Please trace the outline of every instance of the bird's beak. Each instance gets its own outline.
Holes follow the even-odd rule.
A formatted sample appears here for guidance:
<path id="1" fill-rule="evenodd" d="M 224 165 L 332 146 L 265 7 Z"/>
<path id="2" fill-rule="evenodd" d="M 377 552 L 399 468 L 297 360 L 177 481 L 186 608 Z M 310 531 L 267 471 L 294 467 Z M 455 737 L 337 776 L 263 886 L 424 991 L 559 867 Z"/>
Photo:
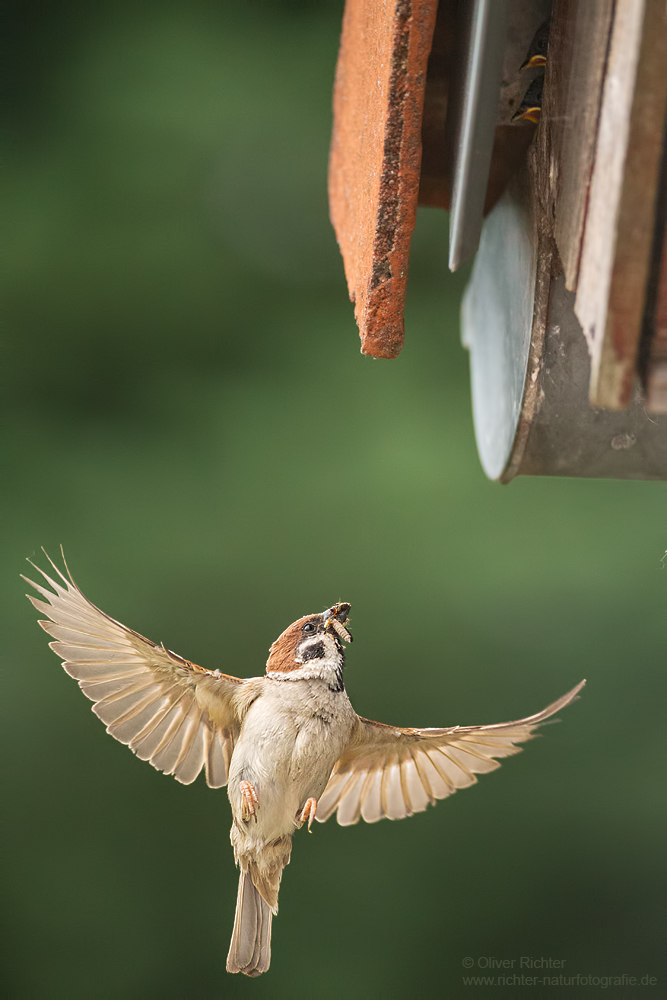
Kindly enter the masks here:
<path id="1" fill-rule="evenodd" d="M 518 111 L 511 119 L 512 123 L 518 122 L 524 120 L 528 121 L 534 124 L 538 123 L 540 119 L 541 107 L 537 106 L 533 107 L 528 107 Z"/>
<path id="2" fill-rule="evenodd" d="M 324 624 L 326 629 L 335 632 L 341 640 L 351 643 L 353 638 L 345 626 L 351 607 L 349 603 L 342 602 L 335 605 L 323 613 Z"/>
<path id="3" fill-rule="evenodd" d="M 520 68 L 520 72 L 529 69 L 545 67 L 547 62 L 546 56 L 541 54 L 536 54 L 525 61 Z"/>

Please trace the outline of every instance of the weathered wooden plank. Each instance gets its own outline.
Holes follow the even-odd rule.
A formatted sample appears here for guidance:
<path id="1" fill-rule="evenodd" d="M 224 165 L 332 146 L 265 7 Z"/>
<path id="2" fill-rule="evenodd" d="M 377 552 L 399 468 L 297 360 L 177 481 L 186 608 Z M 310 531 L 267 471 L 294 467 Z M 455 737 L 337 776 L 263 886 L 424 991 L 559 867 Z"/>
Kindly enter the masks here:
<path id="1" fill-rule="evenodd" d="M 529 384 L 534 377 L 537 401 L 531 419 L 526 445 L 515 473 L 522 475 L 542 475 L 643 480 L 664 480 L 667 476 L 667 416 L 651 416 L 646 412 L 644 399 L 636 386 L 628 407 L 624 410 L 596 409 L 590 406 L 588 396 L 590 361 L 585 341 L 573 309 L 574 295 L 565 289 L 563 275 L 552 279 L 547 324 L 540 352 L 539 364 L 529 370 Z"/>
<path id="2" fill-rule="evenodd" d="M 649 331 L 648 356 L 646 366 L 646 385 L 647 409 L 654 413 L 667 413 L 667 226 L 662 225 L 661 230 L 661 244 L 655 264 L 659 269 L 652 314 L 649 321 L 654 329 Z"/>
<path id="3" fill-rule="evenodd" d="M 548 63 L 550 105 L 546 110 L 546 120 L 549 131 L 551 167 L 549 179 L 554 210 L 554 232 L 565 275 L 566 286 L 570 291 L 576 288 L 587 204 L 596 143 L 597 125 L 613 10 L 613 0 L 554 0 L 551 22 Z"/>
<path id="4" fill-rule="evenodd" d="M 630 401 L 637 368 L 637 354 L 651 254 L 667 93 L 667 13 L 664 0 L 616 0 L 604 86 L 597 142 L 585 228 L 575 308 L 585 334 L 591 356 L 591 401 L 594 406 L 625 408 Z"/>

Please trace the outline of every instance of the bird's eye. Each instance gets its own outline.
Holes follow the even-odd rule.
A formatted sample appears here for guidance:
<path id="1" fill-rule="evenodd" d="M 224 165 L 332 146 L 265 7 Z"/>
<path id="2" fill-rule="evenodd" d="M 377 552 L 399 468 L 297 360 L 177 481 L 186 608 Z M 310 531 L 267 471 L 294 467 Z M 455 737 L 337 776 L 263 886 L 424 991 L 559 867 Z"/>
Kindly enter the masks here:
<path id="1" fill-rule="evenodd" d="M 307 622 L 303 627 L 303 632 L 307 634 L 313 634 L 316 630 L 316 626 L 311 622 Z"/>

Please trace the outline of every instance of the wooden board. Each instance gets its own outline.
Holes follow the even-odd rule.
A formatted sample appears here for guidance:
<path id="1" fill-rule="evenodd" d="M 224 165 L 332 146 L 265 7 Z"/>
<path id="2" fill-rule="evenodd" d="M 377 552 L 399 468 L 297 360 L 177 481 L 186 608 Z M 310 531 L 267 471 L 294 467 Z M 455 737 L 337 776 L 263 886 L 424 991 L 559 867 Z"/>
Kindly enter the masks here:
<path id="1" fill-rule="evenodd" d="M 648 340 L 645 378 L 647 402 L 647 409 L 654 413 L 667 414 L 667 226 L 662 225 L 661 230 L 661 239 L 657 241 L 655 266 L 658 272 L 651 313 L 647 318 L 650 329 L 646 330 Z"/>
<path id="2" fill-rule="evenodd" d="M 590 115 L 586 120 L 594 141 L 572 128 L 559 137 L 558 115 L 570 116 L 566 86 L 568 78 L 567 45 L 549 47 L 542 119 L 525 168 L 516 175 L 486 221 L 462 310 L 464 344 L 470 348 L 475 430 L 481 461 L 488 476 L 506 483 L 516 475 L 540 475 L 667 480 L 667 415 L 649 414 L 636 381 L 627 407 L 619 411 L 592 406 L 589 397 L 591 365 L 587 343 L 574 309 L 575 294 L 567 289 L 555 235 L 560 207 L 573 223 L 560 232 L 572 234 L 572 260 L 576 263 L 581 220 L 577 221 L 576 191 L 567 196 L 559 171 L 567 154 L 585 175 L 586 150 L 596 150 L 597 119 Z M 656 294 L 656 330 L 667 332 L 667 263 L 662 259 L 663 298 Z M 651 248 L 656 218 L 649 215 L 646 224 L 651 273 L 655 277 L 656 248 Z M 663 200 L 660 232 L 664 231 L 667 208 L 667 194 Z M 653 339 L 654 362 L 658 366 L 659 337 Z M 575 90 L 569 92 L 576 111 L 580 96 Z M 667 379 L 667 336 L 663 371 Z M 557 0 L 560 13 L 564 10 L 563 0 Z"/>
<path id="3" fill-rule="evenodd" d="M 554 0 L 549 45 L 549 106 L 544 110 L 549 134 L 551 168 L 547 182 L 551 188 L 556 242 L 564 270 L 566 287 L 570 290 L 576 289 L 587 204 L 597 136 L 597 127 L 614 3 L 609 0 Z"/>
<path id="4" fill-rule="evenodd" d="M 575 309 L 586 336 L 591 357 L 591 404 L 616 409 L 625 408 L 631 399 L 637 368 L 637 357 L 650 264 L 667 96 L 667 13 L 664 0 L 617 0 L 614 13 L 577 288 Z"/>

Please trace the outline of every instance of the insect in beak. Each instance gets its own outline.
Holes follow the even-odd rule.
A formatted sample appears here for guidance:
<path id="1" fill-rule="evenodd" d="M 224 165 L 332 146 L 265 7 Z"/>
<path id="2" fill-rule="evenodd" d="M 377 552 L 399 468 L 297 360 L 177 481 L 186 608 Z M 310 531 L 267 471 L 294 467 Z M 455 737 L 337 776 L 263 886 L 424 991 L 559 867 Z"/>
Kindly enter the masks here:
<path id="1" fill-rule="evenodd" d="M 325 613 L 325 627 L 333 629 L 341 640 L 348 643 L 352 642 L 353 638 L 347 629 L 344 624 L 348 618 L 350 607 L 349 603 L 338 603 L 331 608 Z"/>
<path id="2" fill-rule="evenodd" d="M 337 618 L 332 618 L 329 623 L 340 638 L 344 641 L 350 643 L 354 640 L 349 632 L 341 622 Z"/>

